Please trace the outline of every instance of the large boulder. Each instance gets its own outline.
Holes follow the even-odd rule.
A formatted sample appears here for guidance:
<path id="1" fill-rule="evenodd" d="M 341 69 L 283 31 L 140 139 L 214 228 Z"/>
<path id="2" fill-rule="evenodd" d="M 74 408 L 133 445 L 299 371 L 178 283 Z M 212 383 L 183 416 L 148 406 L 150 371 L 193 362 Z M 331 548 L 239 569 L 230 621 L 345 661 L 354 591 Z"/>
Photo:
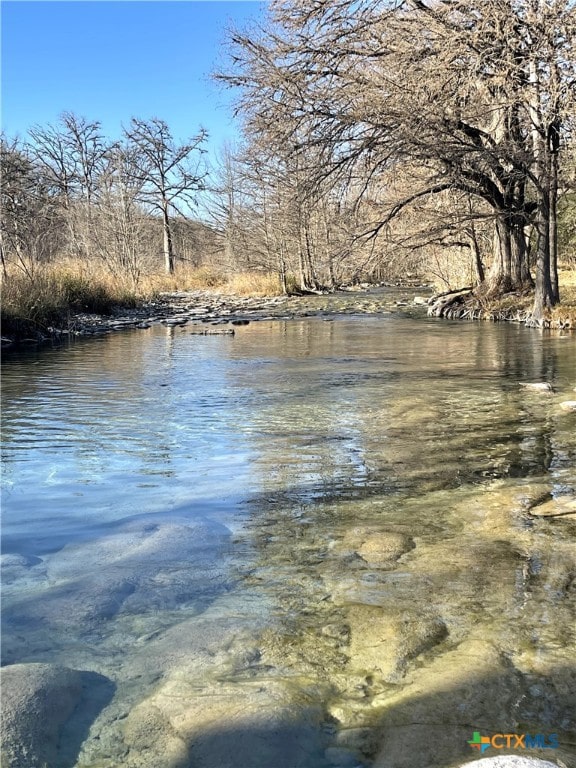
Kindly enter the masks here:
<path id="1" fill-rule="evenodd" d="M 435 658 L 429 665 L 422 667 L 413 682 L 398 689 L 398 693 L 392 696 L 387 690 L 373 700 L 374 712 L 381 711 L 381 746 L 373 762 L 373 768 L 413 768 L 416 764 L 422 768 L 445 768 L 459 764 L 474 756 L 467 742 L 472 738 L 471 723 L 480 725 L 485 732 L 500 732 L 499 728 L 513 729 L 514 725 L 511 714 L 520 694 L 520 677 L 507 660 L 492 644 L 483 640 L 479 631 L 479 638 L 470 638 L 454 649 Z"/>
<path id="2" fill-rule="evenodd" d="M 280 681 L 266 680 L 218 683 L 201 688 L 185 674 L 175 671 L 165 678 L 154 693 L 132 710 L 124 722 L 123 738 L 129 752 L 123 763 L 128 768 L 187 768 L 192 765 L 196 768 L 302 768 L 312 765 L 322 765 L 325 745 L 320 728 L 323 716 L 321 707 L 302 693 L 297 694 Z"/>
<path id="3" fill-rule="evenodd" d="M 55 765 L 61 731 L 80 699 L 82 691 L 81 676 L 79 672 L 65 667 L 48 664 L 31 663 L 6 666 L 1 669 L 1 693 L 2 715 L 0 732 L 1 738 L 1 763 L 8 768 L 42 768 Z"/>

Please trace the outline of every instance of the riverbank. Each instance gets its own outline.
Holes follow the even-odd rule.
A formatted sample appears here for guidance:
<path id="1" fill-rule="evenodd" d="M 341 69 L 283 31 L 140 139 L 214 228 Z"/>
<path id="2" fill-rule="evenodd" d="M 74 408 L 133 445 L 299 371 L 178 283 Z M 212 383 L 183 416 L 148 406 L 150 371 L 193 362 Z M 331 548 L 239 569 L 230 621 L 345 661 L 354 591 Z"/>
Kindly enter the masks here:
<path id="1" fill-rule="evenodd" d="M 247 275 L 237 277 L 237 281 L 219 282 L 214 286 L 177 290 L 153 291 L 148 298 L 131 294 L 104 302 L 93 301 L 94 311 L 83 311 L 70 309 L 38 323 L 4 321 L 1 343 L 4 350 L 23 344 L 60 343 L 68 338 L 93 336 L 129 329 L 146 329 L 158 323 L 174 327 L 189 325 L 192 332 L 204 335 L 221 334 L 234 335 L 234 326 L 269 319 L 290 319 L 315 315 L 327 318 L 342 314 L 377 314 L 400 311 L 450 319 L 505 321 L 561 331 L 576 329 L 576 270 L 565 270 L 560 273 L 562 303 L 549 312 L 549 316 L 535 324 L 531 315 L 532 295 L 512 293 L 488 302 L 480 300 L 471 288 L 436 293 L 432 284 L 411 280 L 403 284 L 366 284 L 344 287 L 337 291 L 292 295 L 278 295 L 267 282 L 250 282 Z M 204 273 L 199 279 L 210 285 L 211 280 Z M 194 285 L 195 278 L 185 283 Z"/>
<path id="2" fill-rule="evenodd" d="M 532 313 L 533 295 L 513 292 L 496 299 L 487 300 L 478 296 L 472 288 L 466 288 L 438 293 L 428 301 L 428 315 L 450 319 L 485 320 L 496 322 L 506 321 L 525 324 L 530 327 L 537 327 L 561 330 L 576 330 L 576 270 L 566 269 L 559 272 L 561 303 L 549 311 L 547 316 L 538 321 L 534 320 Z"/>
<path id="3" fill-rule="evenodd" d="M 432 289 L 427 285 L 405 287 L 364 285 L 324 294 L 320 293 L 295 296 L 242 296 L 226 294 L 214 289 L 163 292 L 135 306 L 118 306 L 108 313 L 77 312 L 69 314 L 65 327 L 49 326 L 42 332 L 38 331 L 18 340 L 11 334 L 3 335 L 2 342 L 4 349 L 19 344 L 58 343 L 68 338 L 96 336 L 123 330 L 144 330 L 158 323 L 171 327 L 189 327 L 190 332 L 201 335 L 234 334 L 236 326 L 269 319 L 289 319 L 317 315 L 328 319 L 340 314 L 364 314 L 379 315 L 398 310 L 413 311 L 423 314 Z M 415 297 L 416 290 L 423 295 Z"/>

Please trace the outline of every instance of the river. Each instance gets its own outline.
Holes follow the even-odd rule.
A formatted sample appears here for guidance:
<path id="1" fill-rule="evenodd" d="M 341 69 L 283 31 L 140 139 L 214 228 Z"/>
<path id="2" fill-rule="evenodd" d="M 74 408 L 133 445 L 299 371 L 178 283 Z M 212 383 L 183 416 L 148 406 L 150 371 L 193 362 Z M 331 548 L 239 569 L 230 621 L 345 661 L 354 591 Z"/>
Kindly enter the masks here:
<path id="1" fill-rule="evenodd" d="M 425 767 L 459 765 L 479 756 L 469 744 L 474 732 L 557 735 L 560 746 L 523 751 L 576 766 L 575 732 L 571 718 L 574 688 L 574 516 L 561 504 L 576 491 L 576 416 L 559 407 L 576 385 L 574 337 L 506 324 L 457 323 L 391 314 L 351 315 L 254 322 L 236 329 L 235 336 L 197 336 L 187 326 L 120 332 L 55 348 L 27 349 L 5 355 L 3 370 L 3 664 L 56 663 L 94 675 L 66 729 L 54 768 L 236 768 Z M 554 392 L 538 392 L 521 384 L 549 381 Z"/>

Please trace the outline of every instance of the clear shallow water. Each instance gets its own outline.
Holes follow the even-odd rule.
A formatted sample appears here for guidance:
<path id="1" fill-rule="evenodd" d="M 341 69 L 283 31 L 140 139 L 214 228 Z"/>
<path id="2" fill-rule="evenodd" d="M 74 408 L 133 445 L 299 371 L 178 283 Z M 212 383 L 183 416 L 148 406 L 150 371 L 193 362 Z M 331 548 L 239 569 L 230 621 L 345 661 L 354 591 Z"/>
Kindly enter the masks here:
<path id="1" fill-rule="evenodd" d="M 563 760 L 573 760 L 567 684 L 573 656 L 573 516 L 539 519 L 527 512 L 539 499 L 575 494 L 576 418 L 558 408 L 576 386 L 575 339 L 516 327 L 419 320 L 389 316 L 261 322 L 237 329 L 236 337 L 191 335 L 185 328 L 120 333 L 63 348 L 8 355 L 3 370 L 3 445 L 4 663 L 48 661 L 98 673 L 112 680 L 116 692 L 96 717 L 79 753 L 62 759 L 62 766 L 279 766 L 308 768 L 349 764 L 396 766 L 450 765 L 470 758 L 464 736 L 474 727 L 496 730 L 526 727 L 562 734 Z M 546 396 L 520 387 L 529 381 L 549 381 L 557 392 Z M 438 748 L 425 754 L 432 732 Z M 422 745 L 405 752 L 401 744 Z"/>

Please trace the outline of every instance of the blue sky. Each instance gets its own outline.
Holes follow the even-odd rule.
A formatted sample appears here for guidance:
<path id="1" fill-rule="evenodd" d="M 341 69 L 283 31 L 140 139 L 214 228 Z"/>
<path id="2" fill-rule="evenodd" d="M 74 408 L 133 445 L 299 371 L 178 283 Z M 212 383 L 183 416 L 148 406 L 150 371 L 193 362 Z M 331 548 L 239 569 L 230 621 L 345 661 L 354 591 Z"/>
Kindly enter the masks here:
<path id="1" fill-rule="evenodd" d="M 127 124 L 133 115 L 141 118 L 160 117 L 169 124 L 176 139 L 183 140 L 195 134 L 201 125 L 209 131 L 211 150 L 217 149 L 225 140 L 233 141 L 238 134 L 231 118 L 232 94 L 210 80 L 210 74 L 224 57 L 222 44 L 227 26 L 250 28 L 264 13 L 266 3 L 247 0 L 109 0 L 92 1 L 70 0 L 1 0 L 2 40 L 2 128 L 8 136 L 23 135 L 34 124 L 54 123 L 64 109 L 100 122 L 109 138 L 119 137 L 122 123 Z"/>

